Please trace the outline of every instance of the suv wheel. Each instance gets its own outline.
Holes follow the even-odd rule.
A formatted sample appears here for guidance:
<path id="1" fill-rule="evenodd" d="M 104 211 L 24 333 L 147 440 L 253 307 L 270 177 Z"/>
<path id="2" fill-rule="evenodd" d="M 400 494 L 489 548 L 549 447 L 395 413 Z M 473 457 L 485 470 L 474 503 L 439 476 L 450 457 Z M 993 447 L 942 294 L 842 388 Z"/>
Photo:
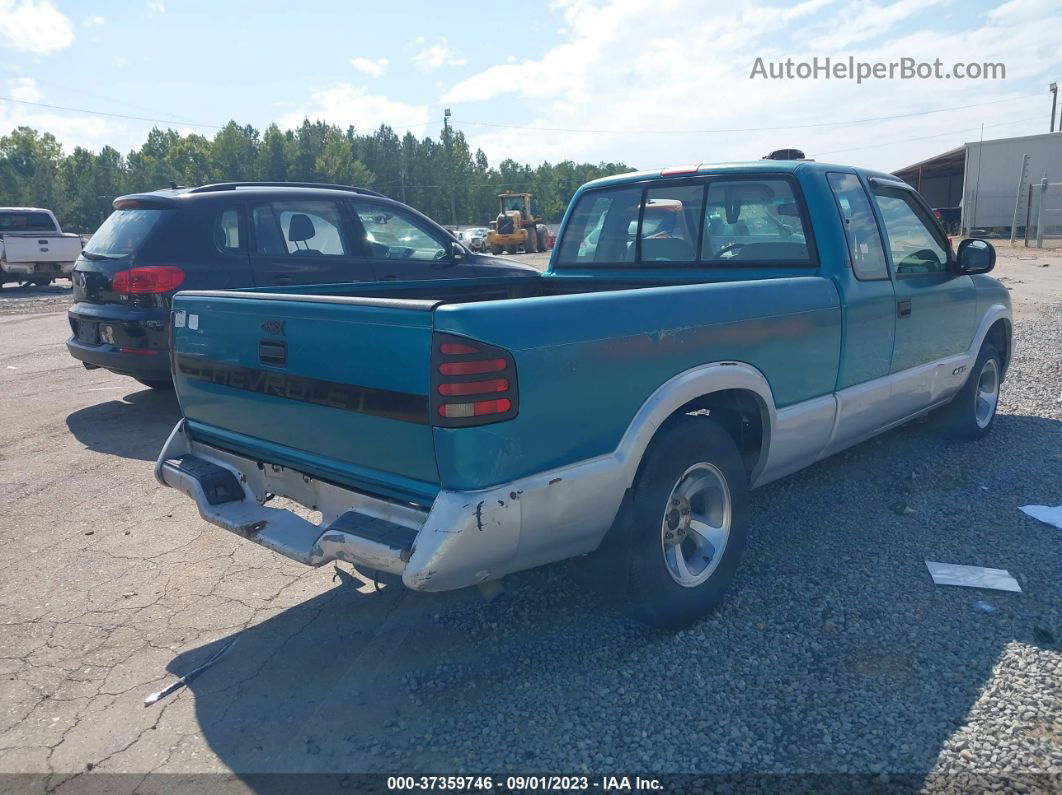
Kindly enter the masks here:
<path id="1" fill-rule="evenodd" d="M 169 391 L 174 389 L 174 385 L 171 379 L 151 379 L 135 378 L 136 381 L 152 389 L 164 391 Z"/>
<path id="2" fill-rule="evenodd" d="M 745 510 L 747 479 L 742 459 L 729 434 L 709 419 L 685 416 L 666 427 L 647 453 L 633 489 L 632 499 L 617 521 L 628 522 L 631 541 L 625 603 L 631 615 L 652 626 L 681 630 L 718 606 L 735 574 L 746 541 Z"/>

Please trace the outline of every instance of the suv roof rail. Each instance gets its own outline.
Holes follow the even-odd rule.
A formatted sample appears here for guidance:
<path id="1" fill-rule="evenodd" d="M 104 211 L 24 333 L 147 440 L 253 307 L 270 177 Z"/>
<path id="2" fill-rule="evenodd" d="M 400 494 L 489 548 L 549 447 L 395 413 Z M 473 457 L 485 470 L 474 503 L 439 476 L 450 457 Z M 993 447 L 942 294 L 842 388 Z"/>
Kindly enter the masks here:
<path id="1" fill-rule="evenodd" d="M 334 190 L 338 190 L 377 197 L 386 198 L 383 194 L 368 189 L 344 185 L 324 183 L 276 181 L 250 181 L 248 182 L 227 182 L 210 184 L 193 188 L 187 193 L 202 193 L 232 190 L 242 187 L 277 187 L 310 188 Z"/>

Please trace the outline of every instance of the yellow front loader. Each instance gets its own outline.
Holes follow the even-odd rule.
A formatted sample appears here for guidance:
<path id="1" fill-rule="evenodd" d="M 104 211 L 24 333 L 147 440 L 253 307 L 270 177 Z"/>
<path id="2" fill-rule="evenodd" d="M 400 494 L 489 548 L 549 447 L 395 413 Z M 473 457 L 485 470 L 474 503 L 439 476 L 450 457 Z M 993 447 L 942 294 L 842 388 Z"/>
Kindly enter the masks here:
<path id="1" fill-rule="evenodd" d="M 507 191 L 499 195 L 499 211 L 495 220 L 490 222 L 487 242 L 492 254 L 515 254 L 520 247 L 527 253 L 534 253 L 547 250 L 547 229 L 531 212 L 531 194 Z"/>

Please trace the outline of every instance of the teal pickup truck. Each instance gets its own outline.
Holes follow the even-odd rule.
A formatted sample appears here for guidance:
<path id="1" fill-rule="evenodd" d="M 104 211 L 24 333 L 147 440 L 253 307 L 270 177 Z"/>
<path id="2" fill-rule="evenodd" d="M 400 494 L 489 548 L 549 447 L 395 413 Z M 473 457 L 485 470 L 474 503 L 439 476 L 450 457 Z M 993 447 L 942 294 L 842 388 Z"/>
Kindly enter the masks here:
<path id="1" fill-rule="evenodd" d="M 718 603 L 733 576 L 745 542 L 747 492 L 936 408 L 942 428 L 972 439 L 989 431 L 1011 351 L 1011 309 L 1007 291 L 990 276 L 996 253 L 985 240 L 964 239 L 956 252 L 920 195 L 891 175 L 811 161 L 768 161 L 690 166 L 620 175 L 585 184 L 571 200 L 547 272 L 519 279 L 493 278 L 179 293 L 172 307 L 172 367 L 183 416 L 156 462 L 156 477 L 195 500 L 203 519 L 312 567 L 336 560 L 398 576 L 411 590 L 442 591 L 495 581 L 514 571 L 585 555 L 638 618 L 663 627 L 685 627 Z M 301 503 L 305 512 L 269 504 L 275 495 Z"/>

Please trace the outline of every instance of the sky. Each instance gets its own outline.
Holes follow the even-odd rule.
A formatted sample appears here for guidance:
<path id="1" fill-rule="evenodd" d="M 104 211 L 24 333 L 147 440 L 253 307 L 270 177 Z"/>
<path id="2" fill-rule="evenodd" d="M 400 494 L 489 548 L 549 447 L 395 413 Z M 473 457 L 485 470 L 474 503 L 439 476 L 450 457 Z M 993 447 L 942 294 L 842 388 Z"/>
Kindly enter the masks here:
<path id="1" fill-rule="evenodd" d="M 140 145 L 153 125 L 209 135 L 230 119 L 262 129 L 274 122 L 292 128 L 306 116 L 368 131 L 385 122 L 400 132 L 437 136 L 446 107 L 455 125 L 496 164 L 505 157 L 532 163 L 563 160 L 624 162 L 637 168 L 755 159 L 776 148 L 797 147 L 813 159 L 893 170 L 970 141 L 1048 132 L 1051 109 L 1048 83 L 1062 80 L 1062 3 L 1058 0 L 944 0 L 749 2 L 742 0 L 564 0 L 485 3 L 228 0 L 0 0 L 0 135 L 23 124 L 54 133 L 68 151 L 79 145 L 95 150 L 108 143 L 124 153 Z M 754 65 L 816 58 L 873 62 L 941 60 L 945 73 L 957 62 L 1004 63 L 1006 79 L 768 79 L 752 76 Z"/>

